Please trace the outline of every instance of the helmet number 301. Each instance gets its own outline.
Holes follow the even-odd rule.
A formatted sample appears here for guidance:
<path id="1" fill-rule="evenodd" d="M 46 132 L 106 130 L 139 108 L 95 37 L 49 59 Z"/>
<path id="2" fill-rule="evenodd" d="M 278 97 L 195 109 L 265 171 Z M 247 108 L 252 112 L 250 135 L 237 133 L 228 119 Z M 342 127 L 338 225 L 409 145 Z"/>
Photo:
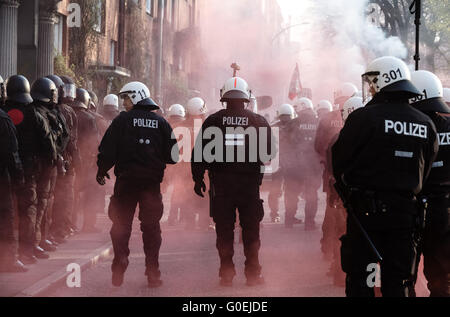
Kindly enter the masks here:
<path id="1" fill-rule="evenodd" d="M 396 79 L 398 78 L 402 78 L 403 76 L 400 69 L 399 68 L 396 70 L 392 70 L 388 73 L 383 73 L 382 76 L 385 80 L 385 83 L 389 83 L 392 81 L 398 80 Z"/>

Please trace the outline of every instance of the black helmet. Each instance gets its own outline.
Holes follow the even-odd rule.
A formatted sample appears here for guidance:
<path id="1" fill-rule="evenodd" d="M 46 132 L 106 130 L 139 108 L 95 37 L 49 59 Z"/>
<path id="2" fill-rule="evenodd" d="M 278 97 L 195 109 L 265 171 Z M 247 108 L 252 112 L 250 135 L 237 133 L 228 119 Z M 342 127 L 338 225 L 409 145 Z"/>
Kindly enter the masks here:
<path id="1" fill-rule="evenodd" d="M 14 75 L 9 77 L 6 84 L 7 96 L 7 100 L 10 101 L 22 104 L 29 104 L 33 102 L 33 100 L 30 94 L 30 85 L 28 81 L 24 76 L 20 75 Z"/>
<path id="2" fill-rule="evenodd" d="M 90 100 L 89 92 L 82 88 L 77 88 L 76 91 L 76 97 L 73 103 L 72 102 L 72 107 L 77 108 L 81 108 L 88 109 L 88 107 Z"/>
<path id="3" fill-rule="evenodd" d="M 90 100 L 89 109 L 95 112 L 96 112 L 98 103 L 98 98 L 96 94 L 92 91 L 88 91 L 90 98 Z"/>
<path id="4" fill-rule="evenodd" d="M 58 91 L 56 86 L 53 81 L 47 78 L 38 78 L 33 84 L 31 88 L 31 95 L 33 100 L 51 104 L 57 104 L 58 98 Z"/>
<path id="5" fill-rule="evenodd" d="M 73 80 L 70 78 L 66 76 L 60 76 L 60 77 L 64 84 L 64 90 L 63 88 L 64 93 L 63 98 L 65 98 L 73 100 L 76 98 L 76 86 Z"/>
<path id="6" fill-rule="evenodd" d="M 0 75 L 0 104 L 1 106 L 6 99 L 6 88 L 4 84 L 3 78 Z"/>
<path id="7" fill-rule="evenodd" d="M 64 83 L 59 76 L 55 75 L 49 75 L 45 77 L 49 79 L 56 85 L 56 86 L 58 90 L 58 103 L 61 103 L 64 95 Z"/>

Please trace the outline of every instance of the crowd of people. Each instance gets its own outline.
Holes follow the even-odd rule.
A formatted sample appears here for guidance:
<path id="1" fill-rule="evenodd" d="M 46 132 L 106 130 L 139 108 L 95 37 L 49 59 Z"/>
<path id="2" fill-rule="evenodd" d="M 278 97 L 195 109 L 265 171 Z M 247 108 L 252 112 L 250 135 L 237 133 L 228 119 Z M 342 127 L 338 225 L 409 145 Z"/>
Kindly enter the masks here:
<path id="1" fill-rule="evenodd" d="M 4 81 L 0 76 L 1 96 L 0 102 L 1 134 L 0 180 L 2 197 L 0 204 L 2 214 L 1 229 L 0 270 L 8 272 L 27 272 L 27 265 L 34 264 L 40 259 L 49 259 L 49 252 L 55 251 L 58 245 L 66 242 L 67 238 L 79 231 L 91 233 L 100 231 L 96 226 L 96 214 L 105 211 L 105 193 L 91 175 L 96 168 L 96 152 L 102 136 L 111 122 L 118 114 L 118 97 L 113 95 L 105 96 L 101 116 L 98 112 L 99 104 L 95 93 L 77 87 L 70 77 L 51 75 L 38 79 L 31 85 L 25 76 L 15 75 Z"/>
<path id="2" fill-rule="evenodd" d="M 219 276 L 221 286 L 231 286 L 236 273 L 233 261 L 236 220 L 238 211 L 245 257 L 245 275 L 249 286 L 265 283 L 258 255 L 260 247 L 259 226 L 265 214 L 259 191 L 267 192 L 270 222 L 278 223 L 283 219 L 286 230 L 303 223 L 306 231 L 317 231 L 318 192 L 321 187 L 326 196 L 325 216 L 322 226 L 321 252 L 330 263 L 329 274 L 337 286 L 345 286 L 347 296 L 374 296 L 374 289 L 367 283 L 368 265 L 380 264 L 383 296 L 413 296 L 420 256 L 424 254 L 424 270 L 431 296 L 449 296 L 449 227 L 448 223 L 450 178 L 449 135 L 449 92 L 435 75 L 426 71 L 411 72 L 404 62 L 390 55 L 373 60 L 363 75 L 364 85 L 361 92 L 353 83 L 344 83 L 334 94 L 334 101 L 320 100 L 315 106 L 311 99 L 299 96 L 293 102 L 280 105 L 272 122 L 260 115 L 248 84 L 243 78 L 233 77 L 225 83 L 220 93 L 223 110 L 209 114 L 204 99 L 197 97 L 188 100 L 185 106 L 178 104 L 171 105 L 165 114 L 151 98 L 147 86 L 139 82 L 127 83 L 117 95 L 105 96 L 101 113 L 96 94 L 77 87 L 69 77 L 52 75 L 35 81 L 31 87 L 24 76 L 11 76 L 2 86 L 0 140 L 0 186 L 5 198 L 1 202 L 1 271 L 26 272 L 25 265 L 50 257 L 48 253 L 77 231 L 78 216 L 83 216 L 81 231 L 96 232 L 96 214 L 105 211 L 106 181 L 109 170 L 114 167 L 115 185 L 107 212 L 113 224 L 110 232 L 113 245 L 112 284 L 121 287 L 129 261 L 129 242 L 134 214 L 138 203 L 146 260 L 146 272 L 149 287 L 162 286 L 158 259 L 161 242 L 160 222 L 164 212 L 162 197 L 171 191 L 167 222 L 169 226 L 183 224 L 186 230 L 216 230 L 220 263 Z M 243 161 L 236 160 L 236 152 L 229 156 L 228 149 L 242 147 L 246 150 Z M 212 159 L 204 156 L 212 147 L 207 142 L 218 139 L 223 151 L 215 143 Z M 14 231 L 14 209 L 18 213 L 18 249 Z M 279 166 L 272 171 L 266 167 L 279 153 Z M 257 129 L 255 140 L 240 129 Z M 261 158 L 259 148 L 265 146 L 268 156 Z M 206 131 L 212 128 L 218 129 L 222 137 Z M 124 111 L 119 114 L 119 97 L 123 100 Z M 256 160 L 251 160 L 252 149 L 259 153 Z M 304 199 L 304 211 L 298 209 L 300 199 Z M 279 204 L 283 196 L 284 215 Z M 92 178 L 92 170 L 97 168 L 97 176 Z M 179 160 L 188 154 L 189 160 Z M 204 197 L 208 190 L 209 202 Z"/>

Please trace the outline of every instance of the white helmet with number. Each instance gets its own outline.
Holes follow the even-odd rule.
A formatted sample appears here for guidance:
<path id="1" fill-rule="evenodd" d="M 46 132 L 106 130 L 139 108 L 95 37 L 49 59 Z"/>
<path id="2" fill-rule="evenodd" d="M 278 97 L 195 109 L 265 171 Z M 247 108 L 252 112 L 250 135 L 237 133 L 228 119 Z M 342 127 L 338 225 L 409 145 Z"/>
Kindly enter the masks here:
<path id="1" fill-rule="evenodd" d="M 351 113 L 357 109 L 363 107 L 363 99 L 360 97 L 351 97 L 344 103 L 342 111 L 342 118 L 345 122 L 350 114 Z"/>
<path id="2" fill-rule="evenodd" d="M 150 92 L 147 86 L 140 82 L 131 82 L 122 87 L 119 93 L 119 97 L 123 98 L 127 95 L 131 100 L 133 105 L 137 105 L 148 106 L 154 110 L 160 109 L 157 105 L 151 98 Z"/>
<path id="3" fill-rule="evenodd" d="M 450 88 L 443 88 L 443 98 L 446 103 L 450 106 Z"/>
<path id="4" fill-rule="evenodd" d="M 184 118 L 186 115 L 185 109 L 182 105 L 178 104 L 174 104 L 170 106 L 168 110 L 168 117 L 172 117 L 175 116 Z"/>
<path id="5" fill-rule="evenodd" d="M 296 114 L 294 109 L 292 105 L 288 104 L 282 104 L 277 111 L 277 115 L 278 119 L 280 116 L 288 116 L 292 119 L 295 118 Z"/>
<path id="6" fill-rule="evenodd" d="M 318 104 L 317 105 L 316 111 L 322 110 L 326 110 L 327 112 L 331 112 L 333 108 L 333 107 L 330 101 L 326 100 L 320 100 Z"/>
<path id="7" fill-rule="evenodd" d="M 418 109 L 422 111 L 428 111 L 444 113 L 450 113 L 450 109 L 445 102 L 443 98 L 443 89 L 442 84 L 439 78 L 434 74 L 428 71 L 422 70 L 412 72 L 411 76 L 411 80 L 414 85 L 417 89 L 423 93 L 423 95 L 414 98 L 410 100 L 410 103 Z"/>
<path id="8" fill-rule="evenodd" d="M 198 97 L 193 97 L 195 98 L 192 98 L 187 102 L 186 109 L 187 114 L 193 116 L 198 116 L 206 114 L 207 110 L 207 108 L 205 102 L 202 98 Z"/>
<path id="9" fill-rule="evenodd" d="M 110 106 L 108 107 L 112 107 L 117 110 L 119 109 L 119 103 L 117 95 L 113 94 L 106 95 L 103 101 L 103 107 Z"/>
<path id="10" fill-rule="evenodd" d="M 385 56 L 376 59 L 369 64 L 365 73 L 362 75 L 364 82 L 368 83 L 370 88 L 373 88 L 375 93 L 382 92 L 403 93 L 405 97 L 413 98 L 421 94 L 413 84 L 412 85 L 410 71 L 407 65 L 401 59 L 391 56 Z"/>
<path id="11" fill-rule="evenodd" d="M 225 83 L 223 87 L 220 91 L 221 102 L 225 102 L 231 100 L 242 100 L 247 103 L 250 102 L 251 92 L 247 83 L 245 80 L 239 77 L 235 77 L 228 79 Z"/>
<path id="12" fill-rule="evenodd" d="M 308 98 L 304 97 L 300 97 L 302 98 L 297 99 L 294 106 L 295 111 L 298 112 L 308 109 L 314 110 L 313 109 L 314 107 L 312 101 Z"/>

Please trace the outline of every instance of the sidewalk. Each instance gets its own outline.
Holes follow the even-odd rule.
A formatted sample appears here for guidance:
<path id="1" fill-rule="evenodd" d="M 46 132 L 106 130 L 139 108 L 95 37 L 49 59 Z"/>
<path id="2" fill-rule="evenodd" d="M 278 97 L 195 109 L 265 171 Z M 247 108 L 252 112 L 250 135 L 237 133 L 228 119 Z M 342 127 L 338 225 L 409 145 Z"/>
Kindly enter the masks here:
<path id="1" fill-rule="evenodd" d="M 46 260 L 39 260 L 37 264 L 27 265 L 29 271 L 25 273 L 0 273 L 0 297 L 27 296 L 38 296 L 47 289 L 59 283 L 65 283 L 67 275 L 71 273 L 66 271 L 67 265 L 71 263 L 75 263 L 79 264 L 82 270 L 87 268 L 96 263 L 101 257 L 108 256 L 112 251 L 109 234 L 111 223 L 106 214 L 99 214 L 97 217 L 97 227 L 102 229 L 102 232 L 93 234 L 79 233 L 69 238 L 66 243 L 59 245 L 57 251 L 53 252 L 49 252 L 50 258 Z"/>

